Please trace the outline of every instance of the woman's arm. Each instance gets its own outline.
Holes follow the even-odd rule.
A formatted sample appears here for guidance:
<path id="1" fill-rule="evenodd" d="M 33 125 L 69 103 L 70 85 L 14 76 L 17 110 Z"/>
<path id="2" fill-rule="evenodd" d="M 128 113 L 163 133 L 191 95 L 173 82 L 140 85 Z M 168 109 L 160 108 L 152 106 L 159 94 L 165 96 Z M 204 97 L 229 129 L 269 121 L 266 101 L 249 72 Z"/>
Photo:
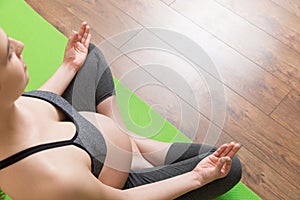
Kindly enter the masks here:
<path id="1" fill-rule="evenodd" d="M 167 200 L 174 199 L 188 192 L 199 188 L 217 179 L 225 177 L 229 173 L 231 166 L 233 156 L 235 155 L 240 148 L 239 144 L 233 142 L 229 144 L 225 144 L 218 148 L 216 152 L 213 154 L 200 161 L 193 171 L 171 178 L 153 183 L 125 190 L 120 190 L 107 186 L 100 182 L 94 177 L 90 176 L 86 176 L 86 173 L 77 174 L 74 181 L 70 181 L 75 192 L 70 192 L 73 194 L 72 199 L 103 200 L 107 199 L 112 200 L 126 200 L 128 199 L 133 200 L 137 199 L 150 200 Z"/>
<path id="2" fill-rule="evenodd" d="M 86 58 L 88 53 L 88 49 L 91 37 L 91 34 L 89 33 L 90 29 L 89 25 L 85 22 L 83 22 L 80 28 L 79 32 L 73 32 L 69 39 L 65 49 L 64 57 L 62 65 L 58 69 L 50 78 L 49 80 L 42 85 L 39 89 L 41 90 L 53 92 L 61 96 L 65 90 L 74 77 L 77 72 L 84 62 Z"/>
<path id="3" fill-rule="evenodd" d="M 201 183 L 199 181 L 199 175 L 195 172 L 191 172 L 161 181 L 125 190 L 116 189 L 112 187 L 106 185 L 102 183 L 93 177 L 85 177 L 82 179 L 76 175 L 71 183 L 67 187 L 72 188 L 67 190 L 66 185 L 61 187 L 61 193 L 65 195 L 64 199 L 70 199 L 79 200 L 83 199 L 88 200 L 129 200 L 167 200 L 174 199 L 182 195 L 187 192 L 197 188 L 201 187 Z M 69 191 L 69 195 L 66 196 L 66 191 Z"/>

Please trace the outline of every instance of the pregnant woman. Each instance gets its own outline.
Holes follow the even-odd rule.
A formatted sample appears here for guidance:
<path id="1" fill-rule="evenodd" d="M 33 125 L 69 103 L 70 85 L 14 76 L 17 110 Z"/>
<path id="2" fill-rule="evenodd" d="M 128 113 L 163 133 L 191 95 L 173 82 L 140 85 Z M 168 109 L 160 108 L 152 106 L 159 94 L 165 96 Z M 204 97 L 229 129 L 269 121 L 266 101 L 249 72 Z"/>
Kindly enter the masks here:
<path id="1" fill-rule="evenodd" d="M 241 179 L 241 166 L 236 154 L 240 148 L 240 144 L 233 142 L 224 144 L 217 148 L 199 144 L 179 143 L 166 143 L 139 137 L 124 128 L 115 99 L 114 87 L 111 73 L 104 58 L 99 49 L 90 43 L 91 36 L 89 24 L 83 22 L 78 32 L 74 32 L 69 38 L 65 51 L 63 62 L 53 76 L 38 90 L 24 93 L 29 77 L 22 55 L 23 43 L 7 36 L 7 34 L 0 28 L 0 189 L 10 196 L 15 200 L 64 200 L 69 199 L 78 200 L 149 199 L 212 199 L 230 190 Z"/>

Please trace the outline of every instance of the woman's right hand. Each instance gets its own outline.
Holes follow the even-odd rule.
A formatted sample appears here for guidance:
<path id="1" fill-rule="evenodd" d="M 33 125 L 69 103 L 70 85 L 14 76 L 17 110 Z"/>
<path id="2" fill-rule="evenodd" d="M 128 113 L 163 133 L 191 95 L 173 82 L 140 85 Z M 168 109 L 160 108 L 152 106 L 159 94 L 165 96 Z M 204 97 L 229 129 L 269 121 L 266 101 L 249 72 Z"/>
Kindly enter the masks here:
<path id="1" fill-rule="evenodd" d="M 197 173 L 199 175 L 200 181 L 203 185 L 204 185 L 213 181 L 217 179 L 223 178 L 228 175 L 232 165 L 232 160 L 235 155 L 241 147 L 242 146 L 238 143 L 232 142 L 231 143 L 222 145 L 212 154 L 200 161 L 193 171 Z"/>
<path id="2" fill-rule="evenodd" d="M 63 64 L 70 66 L 77 72 L 78 70 L 82 65 L 85 61 L 88 53 L 88 48 L 90 43 L 91 37 L 90 30 L 90 26 L 85 22 L 83 22 L 78 32 L 74 30 L 72 34 L 69 38 L 68 42 L 66 46 L 64 55 Z"/>

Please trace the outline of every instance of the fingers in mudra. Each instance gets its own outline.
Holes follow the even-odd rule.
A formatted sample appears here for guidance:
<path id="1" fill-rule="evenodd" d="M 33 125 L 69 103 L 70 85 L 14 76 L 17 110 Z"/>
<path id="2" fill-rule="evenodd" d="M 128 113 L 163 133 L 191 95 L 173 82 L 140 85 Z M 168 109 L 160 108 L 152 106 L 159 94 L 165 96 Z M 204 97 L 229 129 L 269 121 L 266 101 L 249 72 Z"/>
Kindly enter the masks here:
<path id="1" fill-rule="evenodd" d="M 69 38 L 65 51 L 64 61 L 63 62 L 68 65 L 73 67 L 76 72 L 80 67 L 81 67 L 84 62 L 86 58 L 88 53 L 88 49 L 91 37 L 90 30 L 90 26 L 85 22 L 83 22 L 80 27 L 79 32 L 73 31 L 71 36 Z"/>
<path id="2" fill-rule="evenodd" d="M 240 144 L 239 143 L 231 142 L 231 143 L 222 145 L 212 154 L 200 161 L 194 170 L 196 172 L 202 177 L 203 181 L 203 182 L 208 183 L 220 178 L 223 178 L 228 175 L 232 165 L 232 159 L 237 152 L 240 148 Z"/>
<path id="3" fill-rule="evenodd" d="M 222 178 L 228 175 L 229 172 L 231 168 L 232 163 L 232 159 L 229 157 L 221 157 L 223 158 L 219 158 L 219 163 L 220 161 L 219 168 L 218 166 L 217 170 L 219 174 L 220 178 Z"/>

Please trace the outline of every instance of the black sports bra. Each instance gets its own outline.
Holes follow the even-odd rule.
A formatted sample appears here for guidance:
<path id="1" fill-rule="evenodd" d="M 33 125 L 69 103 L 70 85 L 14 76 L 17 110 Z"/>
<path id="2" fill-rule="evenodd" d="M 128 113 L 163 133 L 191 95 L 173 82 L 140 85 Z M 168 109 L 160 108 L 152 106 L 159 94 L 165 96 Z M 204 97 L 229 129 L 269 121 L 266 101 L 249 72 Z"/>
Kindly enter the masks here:
<path id="1" fill-rule="evenodd" d="M 28 148 L 6 158 L 0 162 L 0 170 L 1 170 L 29 156 L 38 152 L 54 148 L 70 145 L 74 145 L 86 151 L 89 155 L 91 159 L 92 163 L 91 169 L 94 176 L 98 177 L 103 166 L 107 151 L 105 141 L 102 135 L 97 128 L 84 118 L 64 99 L 62 97 L 50 92 L 42 91 L 31 91 L 22 95 L 24 96 L 42 99 L 50 103 L 54 106 L 62 110 L 70 119 L 74 123 L 76 127 L 76 132 L 74 136 L 71 140 L 60 141 L 49 143 L 39 145 Z"/>

